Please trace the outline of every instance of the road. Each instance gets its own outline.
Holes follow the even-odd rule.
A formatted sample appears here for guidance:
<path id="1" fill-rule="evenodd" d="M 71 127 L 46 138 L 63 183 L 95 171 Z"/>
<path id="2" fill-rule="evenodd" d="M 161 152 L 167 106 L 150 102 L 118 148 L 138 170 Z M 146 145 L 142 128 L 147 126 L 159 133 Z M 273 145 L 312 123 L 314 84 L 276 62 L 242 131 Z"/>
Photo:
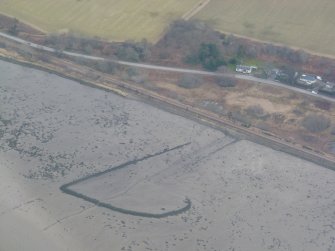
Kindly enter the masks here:
<path id="1" fill-rule="evenodd" d="M 182 18 L 187 21 L 189 20 L 198 13 L 205 7 L 209 4 L 211 0 L 202 0 L 202 2 L 201 0 L 199 4 L 198 2 L 196 6 L 195 6 L 183 15 Z"/>
<path id="2" fill-rule="evenodd" d="M 283 84 L 272 80 L 256 78 L 256 77 L 249 75 L 236 74 L 228 73 L 220 73 L 191 69 L 171 67 L 140 63 L 136 63 L 118 60 L 115 60 L 107 58 L 87 55 L 83 54 L 66 51 L 61 51 L 63 54 L 74 57 L 98 61 L 107 61 L 122 65 L 139 68 L 180 73 L 184 73 L 201 75 L 212 76 L 223 76 L 246 80 L 252 82 L 270 85 L 284 88 L 300 93 L 325 100 L 335 103 L 335 99 L 330 97 L 318 94 L 314 94 L 309 91 L 295 87 Z M 16 42 L 22 44 L 29 46 L 33 48 L 49 52 L 55 53 L 59 52 L 58 50 L 53 48 L 33 43 L 5 33 L 0 32 L 0 36 Z"/>
<path id="3" fill-rule="evenodd" d="M 172 108 L 178 114 L 198 120 L 219 129 L 220 128 L 229 128 L 245 136 L 249 140 L 268 146 L 274 149 L 289 153 L 312 162 L 322 165 L 333 170 L 335 166 L 333 158 L 330 156 L 316 152 L 312 149 L 308 149 L 290 142 L 280 139 L 274 135 L 268 135 L 262 132 L 258 132 L 238 125 L 215 114 L 211 114 L 196 107 L 183 104 L 176 100 L 161 96 L 159 94 L 150 92 L 138 86 L 129 84 L 125 82 L 117 80 L 113 80 L 113 84 L 114 84 L 121 88 L 147 98 L 144 100 L 149 100 L 163 104 L 165 109 L 169 109 Z M 129 66 L 177 72 L 189 73 L 220 76 L 227 76 L 226 74 L 186 69 L 175 68 L 151 65 L 126 62 L 122 61 L 114 61 L 114 62 Z M 228 75 L 239 78 L 271 85 L 282 86 L 289 89 L 292 88 L 273 81 L 260 79 L 247 75 L 229 74 Z M 56 52 L 55 49 L 31 43 L 27 41 L 0 33 L 0 36 L 8 37 L 14 41 L 26 44 L 34 48 L 45 50 L 45 51 Z M 65 54 L 94 60 L 108 60 L 108 59 L 69 52 L 65 52 Z M 293 91 L 304 92 L 310 95 L 307 91 L 292 87 Z M 106 89 L 110 89 L 110 86 L 92 84 Z M 328 97 L 317 96 L 321 98 L 326 98 Z M 335 101 L 332 98 L 331 101 Z"/>

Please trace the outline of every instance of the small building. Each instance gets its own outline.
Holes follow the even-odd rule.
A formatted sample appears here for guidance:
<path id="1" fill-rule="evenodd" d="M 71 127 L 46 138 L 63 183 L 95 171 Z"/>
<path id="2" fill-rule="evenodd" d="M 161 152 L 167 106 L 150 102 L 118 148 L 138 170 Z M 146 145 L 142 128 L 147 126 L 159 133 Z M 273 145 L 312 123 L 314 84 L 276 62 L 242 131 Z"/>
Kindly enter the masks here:
<path id="1" fill-rule="evenodd" d="M 318 81 L 322 81 L 322 78 L 320 76 L 308 74 L 302 74 L 298 80 L 297 83 L 300 84 L 308 86 L 310 86 L 318 82 Z"/>
<path id="2" fill-rule="evenodd" d="M 257 67 L 255 66 L 238 65 L 237 65 L 236 68 L 236 72 L 248 74 L 251 74 L 253 70 L 257 70 Z"/>

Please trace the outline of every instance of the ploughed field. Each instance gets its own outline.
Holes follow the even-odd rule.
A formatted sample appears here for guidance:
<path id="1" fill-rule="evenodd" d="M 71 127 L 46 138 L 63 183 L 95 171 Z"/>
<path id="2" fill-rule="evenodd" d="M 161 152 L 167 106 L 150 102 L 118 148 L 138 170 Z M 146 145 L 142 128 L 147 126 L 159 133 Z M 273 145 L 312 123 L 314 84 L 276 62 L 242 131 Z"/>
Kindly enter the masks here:
<path id="1" fill-rule="evenodd" d="M 321 0 L 317 1 L 309 0 L 294 0 L 288 1 L 266 0 L 211 0 L 211 2 L 195 17 L 209 22 L 214 28 L 228 33 L 232 33 L 270 42 L 277 42 L 292 46 L 307 49 L 319 53 L 335 56 L 335 20 L 334 16 L 335 8 L 335 1 L 329 0 Z"/>
<path id="2" fill-rule="evenodd" d="M 335 172 L 294 157 L 251 142 L 230 137 L 216 130 L 134 100 L 126 99 L 105 91 L 89 87 L 46 73 L 0 61 L 0 250 L 43 250 L 47 246 L 49 250 L 181 250 L 334 250 L 335 222 L 334 207 Z"/>
<path id="3" fill-rule="evenodd" d="M 181 1 L 175 0 L 125 0 L 121 1 L 117 0 L 83 0 L 79 1 L 75 0 L 35 0 L 31 1 L 21 0 L 2 0 L 0 3 L 0 12 L 16 17 L 48 32 L 71 31 L 85 35 L 94 36 L 116 41 L 129 39 L 140 40 L 144 38 L 154 42 L 162 33 L 172 20 L 179 18 L 185 13 L 198 3 L 198 0 L 185 0 Z"/>

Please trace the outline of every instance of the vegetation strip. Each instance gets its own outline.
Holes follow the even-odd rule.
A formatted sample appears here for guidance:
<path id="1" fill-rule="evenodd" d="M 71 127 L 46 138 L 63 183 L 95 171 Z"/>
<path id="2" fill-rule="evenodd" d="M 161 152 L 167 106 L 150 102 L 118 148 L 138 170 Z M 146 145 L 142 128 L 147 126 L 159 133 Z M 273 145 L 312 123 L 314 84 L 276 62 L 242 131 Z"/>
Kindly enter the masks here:
<path id="1" fill-rule="evenodd" d="M 168 149 L 165 149 L 161 151 L 154 154 L 150 154 L 138 159 L 133 160 L 122 164 L 118 166 L 107 169 L 107 170 L 92 174 L 87 176 L 63 185 L 59 188 L 62 192 L 76 197 L 84 200 L 88 202 L 92 203 L 97 206 L 102 207 L 121 213 L 136 216 L 150 218 L 162 218 L 170 216 L 174 216 L 185 212 L 191 208 L 191 200 L 186 197 L 184 201 L 186 205 L 179 209 L 174 210 L 159 214 L 143 212 L 136 211 L 118 207 L 114 206 L 111 204 L 100 201 L 99 200 L 77 192 L 70 188 L 72 186 L 87 180 L 101 176 L 114 171 L 129 167 L 130 165 L 134 165 L 141 161 L 161 155 L 165 153 L 179 149 L 190 144 L 190 142 Z"/>
<path id="2" fill-rule="evenodd" d="M 76 53 L 64 50 L 62 51 L 49 47 L 36 44 L 17 37 L 6 34 L 7 33 L 0 32 L 0 36 L 18 43 L 26 45 L 32 48 L 53 53 L 59 56 L 60 55 L 84 59 L 100 62 L 113 63 L 120 65 L 138 68 L 147 69 L 170 72 L 190 74 L 212 76 L 233 78 L 245 80 L 253 82 L 260 84 L 272 85 L 281 87 L 297 92 L 307 95 L 315 97 L 315 95 L 309 91 L 296 87 L 282 83 L 273 80 L 258 78 L 251 76 L 241 74 L 225 73 L 192 69 L 172 67 L 141 63 L 136 63 L 127 61 L 115 60 L 102 57 L 86 55 L 87 54 Z M 323 95 L 318 95 L 318 98 L 326 100 L 331 102 L 335 102 L 335 99 L 331 97 Z M 209 43 L 208 45 L 204 45 L 203 52 L 212 47 Z M 216 55 L 218 52 L 213 49 L 209 56 L 211 57 Z M 216 63 L 220 63 L 222 59 L 219 57 L 215 59 Z"/>

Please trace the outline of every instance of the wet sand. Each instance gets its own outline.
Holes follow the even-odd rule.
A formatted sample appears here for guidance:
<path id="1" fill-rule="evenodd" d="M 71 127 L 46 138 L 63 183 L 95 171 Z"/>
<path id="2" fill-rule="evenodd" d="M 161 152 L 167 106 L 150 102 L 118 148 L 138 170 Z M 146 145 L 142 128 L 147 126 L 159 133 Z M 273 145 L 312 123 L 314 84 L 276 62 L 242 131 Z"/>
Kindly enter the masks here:
<path id="1" fill-rule="evenodd" d="M 140 102 L 123 98 L 107 92 L 89 87 L 46 73 L 0 61 L 0 212 L 0 250 L 181 250 L 335 250 L 335 173 L 330 170 L 280 152 L 246 141 L 240 141 L 215 130 Z M 120 213 L 64 193 L 60 190 L 61 186 L 84 177 L 112 169 L 125 163 L 131 163 L 123 168 L 76 183 L 70 188 L 77 192 L 123 209 L 154 213 L 162 213 L 182 207 L 186 197 L 191 201 L 191 208 L 178 215 L 157 219 Z M 178 146 L 184 146 L 171 151 L 164 151 Z M 136 162 L 147 155 L 151 157 Z"/>

